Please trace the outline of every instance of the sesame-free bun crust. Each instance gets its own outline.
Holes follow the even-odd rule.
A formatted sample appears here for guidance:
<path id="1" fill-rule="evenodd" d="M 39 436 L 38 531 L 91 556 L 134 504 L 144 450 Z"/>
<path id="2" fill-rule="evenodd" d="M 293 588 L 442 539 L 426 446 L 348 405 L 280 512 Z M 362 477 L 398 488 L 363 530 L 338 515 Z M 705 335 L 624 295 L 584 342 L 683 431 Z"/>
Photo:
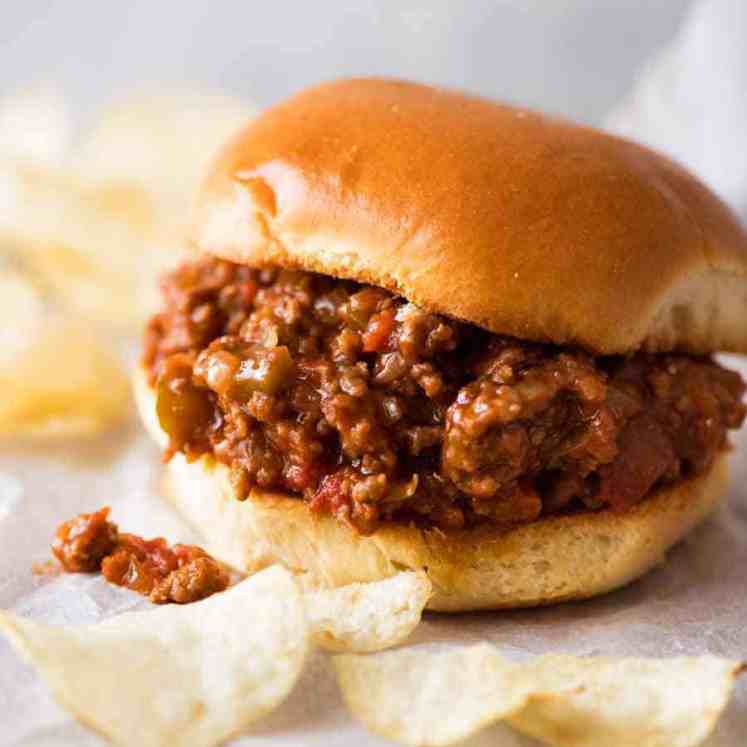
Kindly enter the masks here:
<path id="1" fill-rule="evenodd" d="M 665 552 L 707 516 L 726 487 L 726 459 L 722 456 L 708 473 L 658 491 L 625 513 L 602 511 L 550 517 L 511 528 L 488 527 L 449 534 L 402 525 L 385 524 L 371 536 L 360 536 L 332 517 L 313 515 L 302 499 L 254 490 L 247 501 L 238 501 L 233 494 L 226 467 L 207 456 L 189 464 L 180 453 L 168 463 L 164 492 L 176 508 L 203 535 L 206 548 L 218 558 L 250 573 L 278 561 L 293 570 L 307 572 L 309 583 L 325 588 L 386 578 L 403 569 L 424 569 L 436 590 L 427 607 L 444 612 L 535 606 L 598 595 L 629 583 L 663 560 Z M 154 394 L 141 370 L 134 383 L 139 410 L 148 430 L 161 445 L 166 439 L 156 420 Z"/>
<path id="2" fill-rule="evenodd" d="M 217 157 L 197 204 L 194 236 L 199 249 L 245 264 L 295 267 L 382 286 L 428 309 L 469 321 L 495 332 L 530 340 L 578 344 L 595 353 L 622 353 L 638 349 L 747 352 L 747 236 L 732 213 L 709 189 L 676 163 L 644 147 L 583 126 L 447 90 L 395 80 L 366 79 L 337 81 L 307 90 L 268 110 L 234 137 Z"/>

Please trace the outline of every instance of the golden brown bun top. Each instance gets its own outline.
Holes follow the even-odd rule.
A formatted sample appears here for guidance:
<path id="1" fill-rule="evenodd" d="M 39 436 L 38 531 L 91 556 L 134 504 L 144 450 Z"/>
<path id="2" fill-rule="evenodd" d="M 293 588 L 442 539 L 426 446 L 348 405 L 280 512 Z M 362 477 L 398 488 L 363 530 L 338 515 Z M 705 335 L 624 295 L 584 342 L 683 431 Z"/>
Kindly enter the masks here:
<path id="1" fill-rule="evenodd" d="M 220 153 L 203 188 L 196 210 L 195 237 L 199 249 L 242 263 L 296 267 L 385 287 L 424 307 L 518 338 L 578 344 L 601 354 L 639 349 L 747 352 L 747 236 L 730 210 L 703 184 L 677 164 L 641 146 L 583 126 L 444 89 L 395 80 L 363 79 L 334 82 L 309 89 L 268 110 L 231 140 Z"/>

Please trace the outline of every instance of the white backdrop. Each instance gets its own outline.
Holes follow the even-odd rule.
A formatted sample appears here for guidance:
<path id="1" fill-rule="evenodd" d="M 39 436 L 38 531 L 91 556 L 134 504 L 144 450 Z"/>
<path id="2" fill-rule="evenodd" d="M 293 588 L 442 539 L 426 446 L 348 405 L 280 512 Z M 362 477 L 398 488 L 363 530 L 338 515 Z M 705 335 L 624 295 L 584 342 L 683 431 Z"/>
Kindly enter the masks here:
<path id="1" fill-rule="evenodd" d="M 599 120 L 630 86 L 637 69 L 651 53 L 673 35 L 689 0 L 335 0 L 255 2 L 248 0 L 128 0 L 124 2 L 92 2 L 88 0 L 0 0 L 0 91 L 38 79 L 60 81 L 83 114 L 116 91 L 140 82 L 188 82 L 225 88 L 267 104 L 307 84 L 324 78 L 356 74 L 389 74 L 456 86 L 593 121 Z"/>

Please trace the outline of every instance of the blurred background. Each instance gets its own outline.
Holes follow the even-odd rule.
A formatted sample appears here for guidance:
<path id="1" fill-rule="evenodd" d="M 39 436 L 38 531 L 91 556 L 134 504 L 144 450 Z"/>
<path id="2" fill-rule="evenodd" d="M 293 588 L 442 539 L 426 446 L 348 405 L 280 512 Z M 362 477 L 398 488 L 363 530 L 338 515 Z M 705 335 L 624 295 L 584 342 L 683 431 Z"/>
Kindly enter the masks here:
<path id="1" fill-rule="evenodd" d="M 221 90 L 249 98 L 263 107 L 304 86 L 325 78 L 364 74 L 393 75 L 455 86 L 597 123 L 630 87 L 642 63 L 676 33 L 689 4 L 688 0 L 349 0 L 246 2 L 194 0 L 131 0 L 125 3 L 97 3 L 66 0 L 29 0 L 3 3 L 0 27 L 0 87 L 7 89 L 32 81 L 53 80 L 64 88 L 77 112 L 85 116 L 123 89 L 139 83 L 186 84 Z"/>
<path id="2" fill-rule="evenodd" d="M 694 168 L 739 209 L 747 207 L 745 179 L 722 154 L 741 144 L 747 111 L 747 4 L 741 0 L 372 0 L 248 3 L 199 0 L 111 3 L 52 0 L 29 0 L 19 3 L 5 2 L 0 13 L 0 92 L 45 82 L 64 96 L 72 113 L 71 132 L 74 136 L 92 125 L 105 107 L 131 89 L 148 85 L 152 90 L 194 89 L 231 94 L 262 108 L 320 79 L 351 75 L 392 75 L 458 87 L 615 129 L 665 149 Z M 645 74 L 635 107 L 628 102 L 625 123 L 618 118 L 621 104 Z"/>
<path id="3" fill-rule="evenodd" d="M 0 400 L 0 434 L 94 434 L 131 414 L 119 361 L 133 362 L 141 328 L 159 305 L 155 277 L 187 254 L 190 201 L 211 156 L 224 139 L 263 108 L 319 80 L 356 75 L 390 75 L 459 88 L 581 120 L 651 144 L 687 164 L 747 218 L 747 1 L 733 0 L 388 0 L 244 3 L 200 0 L 132 0 L 126 3 L 98 3 L 69 0 L 26 0 L 0 8 L 0 312 L 7 322 L 0 331 L 0 384 L 13 394 Z M 42 374 L 52 364 L 66 376 L 51 378 Z M 113 383 L 106 393 L 98 384 L 103 371 Z M 60 328 L 69 344 L 59 350 Z M 112 359 L 112 340 L 122 342 Z"/>

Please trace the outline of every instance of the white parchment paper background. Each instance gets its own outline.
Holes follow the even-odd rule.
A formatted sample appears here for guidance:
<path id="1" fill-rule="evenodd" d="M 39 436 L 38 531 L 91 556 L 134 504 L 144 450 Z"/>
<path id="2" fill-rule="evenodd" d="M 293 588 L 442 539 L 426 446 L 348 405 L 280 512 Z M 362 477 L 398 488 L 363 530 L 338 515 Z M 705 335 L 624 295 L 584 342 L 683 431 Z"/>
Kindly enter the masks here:
<path id="1" fill-rule="evenodd" d="M 549 651 L 588 654 L 656 656 L 707 653 L 747 658 L 747 430 L 735 437 L 731 489 L 721 511 L 670 554 L 668 562 L 634 585 L 594 601 L 532 611 L 427 617 L 411 642 L 437 646 L 491 639 L 516 657 Z M 159 453 L 135 422 L 99 442 L 30 448 L 27 443 L 0 446 L 0 606 L 51 623 L 88 623 L 148 603 L 97 578 L 83 576 L 33 577 L 30 566 L 49 557 L 49 541 L 58 522 L 80 512 L 109 504 L 124 530 L 188 541 L 197 539 L 158 498 Z M 665 149 L 700 173 L 744 216 L 747 198 L 747 5 L 737 0 L 711 0 L 694 6 L 678 39 L 649 65 L 635 91 L 607 120 L 611 128 Z M 346 714 L 324 655 L 315 656 L 290 699 L 237 743 L 244 745 L 376 745 L 384 742 L 366 733 Z M 98 745 L 100 739 L 75 723 L 52 701 L 34 674 L 0 640 L 0 745 Z M 738 747 L 747 743 L 747 682 L 744 677 L 709 746 Z M 469 745 L 529 745 L 533 743 L 498 725 L 470 740 Z M 747 374 L 747 362 L 728 358 L 727 362 Z"/>

